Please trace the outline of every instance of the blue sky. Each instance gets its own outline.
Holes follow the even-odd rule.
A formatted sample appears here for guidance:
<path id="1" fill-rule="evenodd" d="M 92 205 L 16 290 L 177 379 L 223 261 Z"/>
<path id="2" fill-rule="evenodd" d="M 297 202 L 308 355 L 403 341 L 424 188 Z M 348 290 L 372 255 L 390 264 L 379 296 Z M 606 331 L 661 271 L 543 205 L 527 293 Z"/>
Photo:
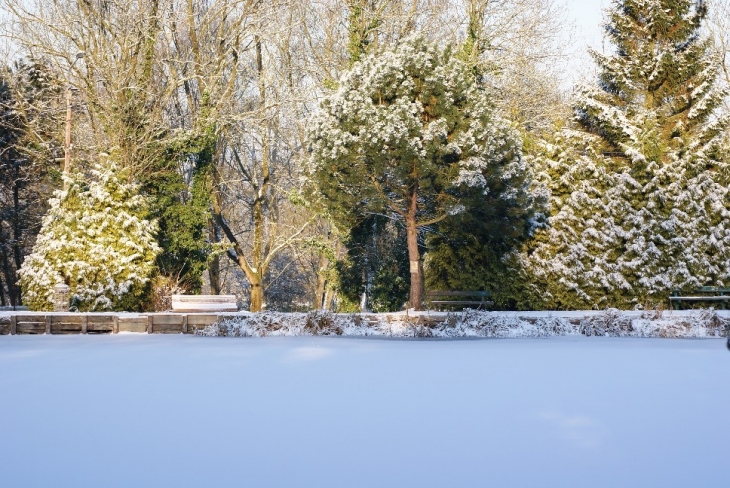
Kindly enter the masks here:
<path id="1" fill-rule="evenodd" d="M 570 52 L 571 58 L 568 64 L 568 69 L 563 84 L 564 88 L 570 90 L 573 84 L 580 80 L 589 81 L 593 76 L 592 72 L 593 64 L 587 53 L 587 47 L 590 46 L 600 51 L 602 46 L 602 33 L 603 11 L 611 5 L 611 0 L 563 0 L 567 8 L 568 18 L 575 26 L 574 34 L 571 45 L 566 47 Z"/>
<path id="2" fill-rule="evenodd" d="M 569 15 L 576 25 L 576 42 L 581 43 L 586 43 L 595 47 L 600 45 L 602 30 L 600 26 L 603 18 L 602 11 L 610 5 L 610 0 L 565 0 L 568 7 Z"/>

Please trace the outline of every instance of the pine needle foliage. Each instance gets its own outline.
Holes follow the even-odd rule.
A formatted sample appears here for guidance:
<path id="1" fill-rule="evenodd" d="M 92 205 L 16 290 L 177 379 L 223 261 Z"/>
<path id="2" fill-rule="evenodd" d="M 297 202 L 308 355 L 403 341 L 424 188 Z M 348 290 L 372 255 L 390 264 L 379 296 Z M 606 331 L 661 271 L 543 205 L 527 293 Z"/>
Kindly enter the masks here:
<path id="1" fill-rule="evenodd" d="M 518 134 L 498 113 L 485 86 L 480 83 L 473 71 L 448 48 L 444 49 L 418 38 L 411 38 L 377 55 L 366 55 L 345 74 L 336 91 L 324 101 L 310 133 L 311 154 L 310 163 L 310 178 L 342 227 L 353 227 L 367 214 L 394 214 L 406 226 L 411 267 L 410 300 L 412 308 L 421 306 L 422 272 L 416 232 L 467 209 L 469 191 L 474 189 L 484 195 L 493 192 L 495 197 L 512 195 L 514 188 L 500 189 L 491 184 L 495 181 L 509 181 L 512 175 L 526 172 Z"/>

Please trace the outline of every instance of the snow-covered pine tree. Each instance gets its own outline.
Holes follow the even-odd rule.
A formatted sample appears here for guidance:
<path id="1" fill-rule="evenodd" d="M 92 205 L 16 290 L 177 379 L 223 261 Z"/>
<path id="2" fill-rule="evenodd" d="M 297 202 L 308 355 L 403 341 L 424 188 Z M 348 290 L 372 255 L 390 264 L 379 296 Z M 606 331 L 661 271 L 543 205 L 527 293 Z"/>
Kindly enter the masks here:
<path id="1" fill-rule="evenodd" d="M 672 289 L 690 289 L 701 285 L 730 285 L 730 203 L 727 143 L 722 141 L 729 122 L 717 110 L 726 94 L 716 84 L 719 64 L 709 39 L 701 37 L 700 26 L 707 12 L 705 3 L 688 0 L 615 0 L 610 10 L 606 31 L 616 50 L 611 56 L 592 52 L 600 73 L 597 86 L 582 86 L 574 105 L 575 125 L 561 134 L 561 145 L 547 148 L 544 169 L 553 191 L 551 228 L 537 237 L 539 242 L 525 258 L 536 282 L 546 290 L 544 306 L 559 308 L 633 307 L 664 300 Z"/>
<path id="2" fill-rule="evenodd" d="M 147 200 L 138 193 L 138 185 L 127 181 L 111 160 L 95 166 L 89 178 L 79 174 L 66 177 L 66 190 L 56 192 L 56 197 L 50 200 L 50 209 L 45 218 L 32 253 L 25 260 L 20 271 L 24 302 L 33 310 L 52 310 L 53 287 L 59 282 L 69 284 L 73 304 L 80 311 L 111 310 L 134 310 L 138 308 L 146 286 L 155 269 L 155 259 L 160 250 L 154 236 L 158 224 L 146 219 Z"/>
<path id="3" fill-rule="evenodd" d="M 374 214 L 393 213 L 405 224 L 410 265 L 410 303 L 413 308 L 421 307 L 423 279 L 422 262 L 417 240 L 419 229 L 441 221 L 451 214 L 465 211 L 467 189 L 477 188 L 483 193 L 511 195 L 515 188 L 502 185 L 514 175 L 526 172 L 519 137 L 494 107 L 486 90 L 471 69 L 448 49 L 444 49 L 416 37 L 404 41 L 394 48 L 375 55 L 366 55 L 343 76 L 337 91 L 325 100 L 311 130 L 311 179 L 328 204 L 333 215 L 342 221 L 350 223 L 364 212 Z"/>

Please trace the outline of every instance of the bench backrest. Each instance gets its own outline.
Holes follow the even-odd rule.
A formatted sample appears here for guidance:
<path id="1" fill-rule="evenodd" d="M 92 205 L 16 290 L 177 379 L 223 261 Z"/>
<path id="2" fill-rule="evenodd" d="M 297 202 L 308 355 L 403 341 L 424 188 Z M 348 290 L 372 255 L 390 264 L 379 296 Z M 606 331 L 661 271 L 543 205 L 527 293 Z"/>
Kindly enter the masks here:
<path id="1" fill-rule="evenodd" d="M 238 311 L 237 303 L 237 299 L 235 295 L 172 295 L 172 311 L 199 312 Z"/>
<path id="2" fill-rule="evenodd" d="M 702 287 L 701 287 L 696 290 L 697 292 L 712 293 L 730 293 L 730 288 L 725 288 L 708 286 L 704 286 Z"/>
<path id="3" fill-rule="evenodd" d="M 730 288 L 726 288 L 709 286 L 703 286 L 683 293 L 706 293 L 721 294 L 730 293 Z M 672 291 L 672 295 L 676 297 L 681 295 L 684 291 L 676 289 Z"/>
<path id="4" fill-rule="evenodd" d="M 487 291 L 444 291 L 434 290 L 432 291 L 427 291 L 425 295 L 427 298 L 442 297 L 472 297 L 487 298 L 491 296 L 491 293 Z"/>

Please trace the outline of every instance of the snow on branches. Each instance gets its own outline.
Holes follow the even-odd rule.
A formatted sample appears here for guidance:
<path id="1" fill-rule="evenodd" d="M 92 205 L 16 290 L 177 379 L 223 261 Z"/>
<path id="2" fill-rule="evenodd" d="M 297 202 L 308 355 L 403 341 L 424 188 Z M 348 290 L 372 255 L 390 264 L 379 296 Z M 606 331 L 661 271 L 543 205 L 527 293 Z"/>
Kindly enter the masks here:
<path id="1" fill-rule="evenodd" d="M 526 167 L 518 134 L 498 113 L 484 85 L 473 70 L 448 48 L 444 49 L 420 38 L 410 38 L 381 53 L 365 56 L 344 75 L 336 92 L 326 98 L 313 122 L 309 137 L 311 149 L 310 178 L 335 217 L 351 225 L 360 221 L 368 214 L 388 214 L 405 223 L 411 273 L 411 307 L 421 307 L 422 265 L 417 243 L 418 229 L 441 222 L 449 216 L 469 209 L 465 207 L 466 197 L 476 188 L 485 196 L 513 200 L 525 185 Z"/>
<path id="2" fill-rule="evenodd" d="M 311 148 L 310 173 L 325 194 L 333 197 L 355 187 L 366 192 L 353 191 L 349 193 L 355 199 L 367 195 L 386 197 L 392 206 L 405 209 L 405 189 L 417 181 L 424 190 L 433 182 L 432 192 L 445 194 L 461 184 L 483 188 L 485 192 L 489 191 L 487 180 L 495 175 L 525 172 L 518 135 L 508 122 L 499 116 L 483 86 L 477 83 L 468 66 L 449 51 L 417 38 L 402 42 L 394 49 L 365 58 L 344 75 L 336 91 L 323 102 L 322 108 L 313 121 L 310 137 Z M 448 204 L 441 208 L 422 208 L 419 212 L 437 214 L 454 207 L 451 199 L 443 198 Z"/>
<path id="3" fill-rule="evenodd" d="M 699 25 L 705 13 L 694 9 L 691 0 L 620 1 L 614 3 L 607 28 L 617 52 L 611 56 L 595 55 L 600 71 L 597 87 L 582 87 L 574 104 L 575 128 L 561 134 L 564 151 L 546 153 L 543 162 L 553 193 L 551 225 L 530 254 L 524 256 L 536 279 L 547 289 L 546 300 L 549 306 L 561 308 L 628 307 L 666 299 L 671 289 L 690 289 L 704 285 L 727 286 L 730 282 L 730 193 L 727 188 L 730 157 L 722 137 L 729 123 L 717 110 L 725 94 L 716 84 L 719 64 L 707 41 L 699 37 Z"/>
<path id="4" fill-rule="evenodd" d="M 50 210 L 46 216 L 32 253 L 25 260 L 20 271 L 24 301 L 32 310 L 52 310 L 53 287 L 59 282 L 70 285 L 73 306 L 82 311 L 125 309 L 135 306 L 155 268 L 155 258 L 160 251 L 154 237 L 158 224 L 145 218 L 147 202 L 138 192 L 138 185 L 125 181 L 113 162 L 107 161 L 102 165 L 97 165 L 88 179 L 80 173 L 66 178 L 66 190 L 56 192 L 50 203 Z"/>

